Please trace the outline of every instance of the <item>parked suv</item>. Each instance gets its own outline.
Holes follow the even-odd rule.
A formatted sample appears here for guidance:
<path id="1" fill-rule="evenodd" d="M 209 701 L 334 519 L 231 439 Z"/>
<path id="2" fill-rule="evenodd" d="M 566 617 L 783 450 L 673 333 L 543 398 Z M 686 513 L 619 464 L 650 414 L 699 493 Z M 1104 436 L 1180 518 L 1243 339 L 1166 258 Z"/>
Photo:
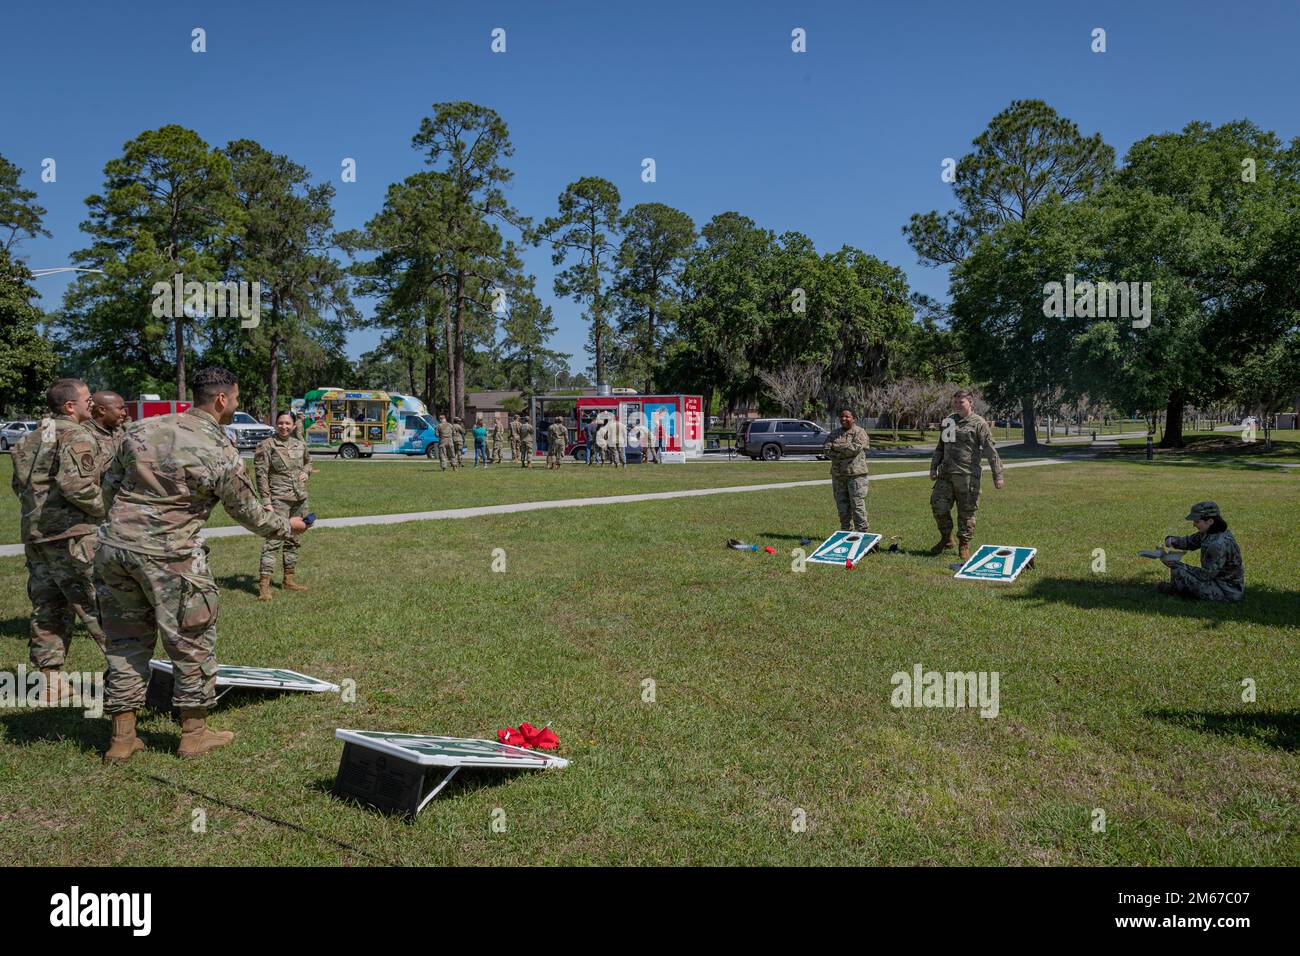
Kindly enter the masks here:
<path id="1" fill-rule="evenodd" d="M 255 449 L 261 442 L 274 434 L 274 429 L 260 423 L 249 414 L 242 412 L 236 412 L 232 422 L 225 426 L 224 430 L 233 443 L 241 450 Z"/>
<path id="2" fill-rule="evenodd" d="M 39 423 L 34 421 L 13 421 L 4 423 L 0 431 L 0 450 L 7 451 L 21 440 L 28 433 L 34 431 L 39 427 Z"/>
<path id="3" fill-rule="evenodd" d="M 786 419 L 756 419 L 742 423 L 737 442 L 738 452 L 757 460 L 775 461 L 787 454 L 811 454 L 821 457 L 822 448 L 830 434 L 822 427 L 809 421 Z"/>

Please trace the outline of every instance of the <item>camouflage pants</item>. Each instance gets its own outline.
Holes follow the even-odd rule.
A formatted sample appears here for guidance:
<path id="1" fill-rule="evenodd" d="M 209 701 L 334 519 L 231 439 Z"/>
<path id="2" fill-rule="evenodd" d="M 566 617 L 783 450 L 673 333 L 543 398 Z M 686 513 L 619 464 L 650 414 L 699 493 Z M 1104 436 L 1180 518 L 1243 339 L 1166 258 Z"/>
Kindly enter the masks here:
<path id="1" fill-rule="evenodd" d="M 626 466 L 625 448 L 621 445 L 609 445 L 604 450 L 605 460 L 610 464 L 617 467 L 618 465 Z"/>
<path id="2" fill-rule="evenodd" d="M 278 558 L 282 557 L 283 568 L 285 572 L 295 571 L 298 561 L 300 539 L 296 535 L 286 540 L 275 538 L 263 539 L 260 563 L 260 577 L 271 577 L 274 573 Z M 272 501 L 274 513 L 286 518 L 295 517 L 305 518 L 309 512 L 308 499 L 294 500 L 277 500 Z"/>
<path id="3" fill-rule="evenodd" d="M 174 668 L 173 705 L 179 708 L 210 708 L 215 702 L 216 661 L 215 648 L 219 599 L 218 588 L 207 567 L 207 546 L 190 554 L 161 557 L 146 555 L 102 544 L 96 557 L 97 593 L 106 642 L 105 714 L 139 710 L 145 703 L 151 660 L 159 635 Z"/>
<path id="4" fill-rule="evenodd" d="M 547 463 L 549 467 L 552 463 L 557 467 L 561 466 L 563 455 L 563 450 L 553 446 L 548 446 L 547 455 Z"/>
<path id="5" fill-rule="evenodd" d="M 27 544 L 24 548 L 28 573 L 28 593 L 33 609 L 29 633 L 29 649 L 32 666 L 39 668 L 56 668 L 64 665 L 75 622 L 79 618 L 102 651 L 104 647 L 104 634 L 99 623 L 92 564 L 99 541 L 94 533 L 50 542 Z"/>
<path id="6" fill-rule="evenodd" d="M 509 443 L 511 459 L 516 461 L 519 460 L 520 454 L 520 443 L 518 439 L 514 439 L 512 438 Z"/>
<path id="7" fill-rule="evenodd" d="M 930 501 L 933 513 L 940 531 L 945 534 L 953 530 L 951 512 L 954 502 L 957 508 L 957 529 L 959 539 L 969 542 L 973 538 L 980 495 L 980 482 L 978 476 L 953 474 L 939 476 L 934 485 Z"/>
<path id="8" fill-rule="evenodd" d="M 451 447 L 452 442 L 439 442 L 438 447 L 440 470 L 445 471 L 449 464 L 454 469 L 459 467 L 459 458 L 455 449 Z"/>
<path id="9" fill-rule="evenodd" d="M 868 531 L 868 520 L 866 500 L 869 487 L 869 480 L 867 475 L 859 476 L 832 476 L 832 485 L 840 522 L 840 529 L 864 532 Z"/>
<path id="10" fill-rule="evenodd" d="M 503 459 L 502 445 L 499 440 L 494 440 L 491 445 L 490 452 L 490 461 L 494 463 L 502 463 Z"/>
<path id="11" fill-rule="evenodd" d="M 522 467 L 529 468 L 532 466 L 533 449 L 531 443 L 521 442 L 520 450 L 521 462 Z"/>
<path id="12" fill-rule="evenodd" d="M 1181 593 L 1200 599 L 1215 601 L 1240 601 L 1244 595 L 1234 587 L 1224 587 L 1221 582 L 1213 578 L 1204 569 L 1179 562 L 1170 565 L 1171 583 Z"/>

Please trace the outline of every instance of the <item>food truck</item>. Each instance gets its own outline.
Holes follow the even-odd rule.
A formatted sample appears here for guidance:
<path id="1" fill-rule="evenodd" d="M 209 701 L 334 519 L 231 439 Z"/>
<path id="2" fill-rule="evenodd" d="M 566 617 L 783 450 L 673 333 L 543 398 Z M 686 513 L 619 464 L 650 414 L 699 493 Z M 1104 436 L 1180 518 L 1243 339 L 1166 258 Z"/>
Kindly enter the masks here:
<path id="1" fill-rule="evenodd" d="M 145 418 L 184 412 L 192 406 L 189 401 L 163 400 L 156 394 L 145 394 L 135 401 L 126 403 L 126 410 L 131 420 L 138 421 Z"/>
<path id="2" fill-rule="evenodd" d="M 576 442 L 569 449 L 577 460 L 587 460 L 586 436 L 581 427 L 592 417 L 602 424 L 615 415 L 627 429 L 628 441 L 625 452 L 629 461 L 639 460 L 642 452 L 633 430 L 636 425 L 645 424 L 653 440 L 662 449 L 663 462 L 683 462 L 704 457 L 703 398 L 698 395 L 640 395 L 629 390 L 605 395 L 551 395 L 534 397 L 530 412 L 539 433 L 539 450 L 545 431 L 546 403 L 574 406 L 574 421 L 565 421 Z"/>
<path id="3" fill-rule="evenodd" d="M 303 435 L 310 451 L 321 453 L 335 452 L 342 459 L 370 458 L 376 452 L 437 457 L 436 423 L 418 398 L 380 390 L 355 390 L 336 388 L 318 388 L 291 402 L 291 410 L 303 416 Z"/>

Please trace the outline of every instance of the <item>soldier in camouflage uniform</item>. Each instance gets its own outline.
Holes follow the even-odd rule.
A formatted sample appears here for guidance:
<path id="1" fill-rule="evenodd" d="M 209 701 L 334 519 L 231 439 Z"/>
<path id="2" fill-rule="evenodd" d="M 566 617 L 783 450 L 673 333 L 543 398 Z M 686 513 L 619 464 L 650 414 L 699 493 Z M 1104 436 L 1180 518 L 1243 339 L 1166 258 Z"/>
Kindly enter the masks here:
<path id="1" fill-rule="evenodd" d="M 60 379 L 47 391 L 47 403 L 53 415 L 13 446 L 11 487 L 20 500 L 22 538 L 28 573 L 28 593 L 33 609 L 29 633 L 30 662 L 43 673 L 42 702 L 54 705 L 70 692 L 61 674 L 75 621 L 79 619 L 102 650 L 106 642 L 98 619 L 93 573 L 97 526 L 105 518 L 106 506 L 101 488 L 97 443 L 83 425 L 90 419 L 91 395 L 85 384 L 76 379 Z"/>
<path id="2" fill-rule="evenodd" d="M 286 410 L 277 416 L 275 427 L 276 433 L 259 444 L 254 456 L 257 489 L 265 508 L 285 518 L 296 516 L 305 518 L 310 512 L 306 485 L 311 464 L 309 451 L 305 442 L 293 435 L 293 416 Z M 263 543 L 260 564 L 259 601 L 272 600 L 271 581 L 278 559 L 282 554 L 283 572 L 282 589 L 288 591 L 306 591 L 306 587 L 295 582 L 300 542 L 295 536 L 287 539 L 267 538 Z"/>
<path id="3" fill-rule="evenodd" d="M 1240 548 L 1222 518 L 1218 505 L 1210 500 L 1193 505 L 1186 519 L 1193 522 L 1196 532 L 1189 536 L 1170 536 L 1165 539 L 1165 547 L 1181 551 L 1200 550 L 1200 568 L 1172 558 L 1165 560 L 1171 574 L 1171 582 L 1156 585 L 1160 592 L 1213 601 L 1239 602 L 1244 596 L 1244 568 Z"/>
<path id="4" fill-rule="evenodd" d="M 499 464 L 503 462 L 503 452 L 502 448 L 506 438 L 506 430 L 501 421 L 499 416 L 494 415 L 494 421 L 490 433 L 490 461 Z"/>
<path id="5" fill-rule="evenodd" d="M 548 444 L 547 457 L 547 467 L 557 469 L 561 467 L 562 460 L 567 442 L 567 429 L 557 417 L 549 427 L 547 433 Z"/>
<path id="6" fill-rule="evenodd" d="M 980 493 L 981 459 L 987 455 L 993 475 L 995 488 L 1000 489 L 1004 486 L 1003 469 L 988 422 L 972 412 L 973 398 L 971 392 L 962 388 L 953 397 L 953 415 L 945 420 L 930 466 L 930 477 L 934 484 L 931 497 L 931 506 L 941 537 L 931 552 L 936 555 L 953 547 L 953 524 L 951 513 L 954 501 L 957 505 L 959 557 L 964 561 L 969 558 L 969 545 L 974 533 Z"/>
<path id="7" fill-rule="evenodd" d="M 524 420 L 519 424 L 521 466 L 525 468 L 531 468 L 532 464 L 534 435 L 534 428 L 530 421 Z"/>
<path id="8" fill-rule="evenodd" d="M 438 439 L 438 452 L 440 471 L 445 471 L 449 465 L 453 470 L 459 466 L 459 455 L 456 447 L 456 439 L 453 425 L 448 422 L 445 415 L 439 415 L 436 431 Z"/>
<path id="9" fill-rule="evenodd" d="M 100 615 L 106 637 L 108 662 L 104 709 L 114 724 L 105 762 L 124 762 L 144 746 L 135 734 L 135 715 L 145 702 L 151 660 L 159 636 L 173 664 L 173 704 L 180 709 L 182 721 L 179 756 L 194 757 L 230 743 L 234 734 L 207 730 L 205 715 L 215 702 L 216 657 L 215 646 L 220 594 L 207 564 L 208 546 L 197 535 L 219 501 L 238 523 L 260 536 L 285 538 L 308 530 L 301 517 L 286 518 L 261 505 L 238 452 L 221 427 L 232 420 L 238 404 L 238 385 L 233 374 L 219 367 L 199 371 L 193 382 L 194 405 L 184 413 L 144 419 L 129 426 L 109 476 L 115 475 L 118 489 L 101 535 L 95 566 Z"/>
<path id="10" fill-rule="evenodd" d="M 509 426 L 509 441 L 512 460 L 518 461 L 520 457 L 520 450 L 521 436 L 519 416 L 514 414 L 510 419 Z"/>
<path id="11" fill-rule="evenodd" d="M 868 532 L 868 518 L 866 500 L 869 488 L 869 468 L 866 456 L 869 445 L 869 437 L 866 431 L 856 424 L 854 413 L 847 408 L 840 412 L 841 427 L 831 432 L 823 447 L 823 453 L 831 462 L 832 486 L 840 521 L 841 530 Z"/>
<path id="12" fill-rule="evenodd" d="M 452 427 L 454 435 L 454 445 L 457 458 L 463 457 L 465 450 L 465 437 L 466 431 L 460 417 L 453 418 Z"/>
<path id="13" fill-rule="evenodd" d="M 91 435 L 97 446 L 97 481 L 101 482 L 120 447 L 123 435 L 122 426 L 126 419 L 126 411 L 122 397 L 113 391 L 96 391 L 91 398 L 91 419 L 82 425 Z M 106 506 L 111 504 L 111 500 L 105 499 Z"/>

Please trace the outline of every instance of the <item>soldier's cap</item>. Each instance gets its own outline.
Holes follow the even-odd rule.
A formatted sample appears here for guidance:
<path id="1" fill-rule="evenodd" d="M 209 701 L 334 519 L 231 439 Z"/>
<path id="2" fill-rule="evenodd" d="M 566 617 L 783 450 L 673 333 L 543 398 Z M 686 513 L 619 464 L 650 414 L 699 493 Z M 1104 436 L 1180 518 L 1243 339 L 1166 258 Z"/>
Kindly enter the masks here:
<path id="1" fill-rule="evenodd" d="M 1221 516 L 1218 504 L 1212 501 L 1203 501 L 1192 506 L 1185 520 L 1205 520 Z"/>

